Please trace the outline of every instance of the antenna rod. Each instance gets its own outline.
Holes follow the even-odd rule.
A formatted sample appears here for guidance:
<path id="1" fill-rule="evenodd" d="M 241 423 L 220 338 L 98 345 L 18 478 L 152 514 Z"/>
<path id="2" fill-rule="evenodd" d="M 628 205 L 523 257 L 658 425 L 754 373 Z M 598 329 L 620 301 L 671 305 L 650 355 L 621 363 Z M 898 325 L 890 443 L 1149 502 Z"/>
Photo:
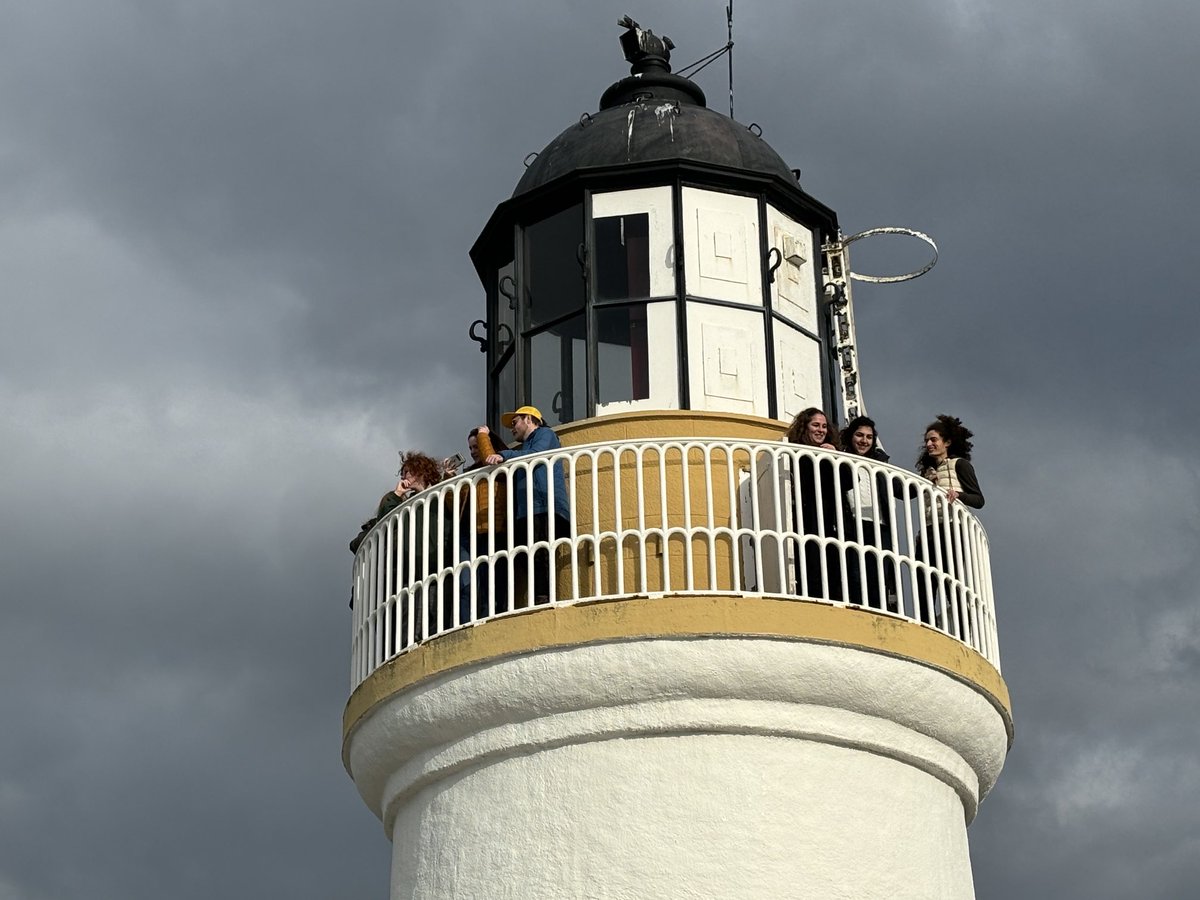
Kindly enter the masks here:
<path id="1" fill-rule="evenodd" d="M 727 8 L 728 60 L 729 97 L 730 113 L 730 118 L 733 119 L 734 115 L 733 53 L 732 25 L 733 17 L 733 0 L 729 0 Z"/>

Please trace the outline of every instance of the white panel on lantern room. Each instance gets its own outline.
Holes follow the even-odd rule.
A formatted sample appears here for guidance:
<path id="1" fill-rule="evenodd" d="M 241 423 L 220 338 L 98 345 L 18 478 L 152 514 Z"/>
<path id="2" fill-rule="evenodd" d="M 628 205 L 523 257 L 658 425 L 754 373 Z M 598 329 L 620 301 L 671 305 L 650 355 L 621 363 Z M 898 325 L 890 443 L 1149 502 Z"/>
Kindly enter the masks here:
<path id="1" fill-rule="evenodd" d="M 762 306 L 762 283 L 759 244 L 757 199 L 694 188 L 685 188 L 682 196 L 686 291 L 689 295 Z"/>
<path id="2" fill-rule="evenodd" d="M 768 247 L 779 249 L 781 260 L 779 266 L 775 271 L 771 291 L 772 308 L 791 321 L 815 333 L 817 329 L 817 284 L 820 264 L 819 251 L 814 248 L 813 231 L 768 205 L 767 209 Z"/>
<path id="3" fill-rule="evenodd" d="M 821 385 L 820 346 L 818 342 L 798 330 L 777 321 L 773 325 L 778 411 L 778 418 L 789 420 L 805 408 L 812 406 L 823 408 Z"/>
<path id="4" fill-rule="evenodd" d="M 696 410 L 735 412 L 749 415 L 768 416 L 768 409 L 763 316 L 759 313 L 697 303 L 687 303 L 690 408 Z"/>
<path id="5" fill-rule="evenodd" d="M 674 276 L 674 234 L 672 210 L 672 189 L 668 186 L 592 194 L 592 219 L 643 213 L 649 215 L 650 271 L 650 296 L 674 296 L 676 292 Z"/>
<path id="6" fill-rule="evenodd" d="M 675 308 L 675 301 L 660 301 L 646 304 L 646 319 L 649 396 L 642 399 L 605 401 L 601 396 L 596 405 L 596 415 L 639 410 L 676 410 L 680 408 L 679 395 L 679 366 Z M 605 358 L 604 345 L 598 345 L 598 363 L 603 374 L 608 366 L 624 364 L 624 359 L 617 362 Z"/>

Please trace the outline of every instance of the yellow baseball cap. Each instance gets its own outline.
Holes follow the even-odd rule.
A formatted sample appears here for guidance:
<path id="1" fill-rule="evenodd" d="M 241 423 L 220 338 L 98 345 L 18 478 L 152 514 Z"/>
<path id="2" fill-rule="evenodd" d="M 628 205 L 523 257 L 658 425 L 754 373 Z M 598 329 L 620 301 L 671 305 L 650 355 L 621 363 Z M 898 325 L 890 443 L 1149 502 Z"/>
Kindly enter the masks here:
<path id="1" fill-rule="evenodd" d="M 501 417 L 501 422 L 505 428 L 511 428 L 515 417 L 519 415 L 527 415 L 537 420 L 539 424 L 544 425 L 545 423 L 539 409 L 535 407 L 526 405 L 521 407 L 513 412 L 504 413 Z"/>

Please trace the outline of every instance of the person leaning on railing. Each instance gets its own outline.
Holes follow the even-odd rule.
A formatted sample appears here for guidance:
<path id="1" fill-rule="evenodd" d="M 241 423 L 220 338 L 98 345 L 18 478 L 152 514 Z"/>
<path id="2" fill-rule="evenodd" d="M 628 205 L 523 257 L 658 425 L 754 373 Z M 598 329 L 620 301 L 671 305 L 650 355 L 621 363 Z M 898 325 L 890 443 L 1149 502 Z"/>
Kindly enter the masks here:
<path id="1" fill-rule="evenodd" d="M 349 543 L 349 548 L 352 553 L 356 553 L 362 542 L 377 522 L 409 496 L 417 492 L 412 488 L 403 468 L 396 487 L 383 495 L 377 505 L 375 515 L 362 523 L 359 534 Z"/>
<path id="2" fill-rule="evenodd" d="M 533 470 L 531 506 L 524 468 L 520 468 L 513 474 L 511 485 L 514 495 L 514 526 L 511 539 L 514 545 L 527 545 L 568 536 L 570 527 L 570 509 L 566 489 L 563 465 L 561 461 L 553 463 L 553 497 L 551 501 L 547 472 L 548 463 L 535 464 Z M 561 445 L 557 436 L 545 423 L 539 410 L 532 406 L 523 406 L 517 410 L 503 415 L 502 422 L 522 444 L 519 448 L 499 451 L 487 457 L 486 463 L 497 464 L 523 456 L 559 449 Z M 535 603 L 549 602 L 552 555 L 544 547 L 533 554 L 533 588 L 531 592 Z M 489 434 L 486 426 L 480 426 L 479 435 Z"/>
<path id="3" fill-rule="evenodd" d="M 959 418 L 942 414 L 926 427 L 921 453 L 917 461 L 917 471 L 945 493 L 950 504 L 958 502 L 975 509 L 982 508 L 985 501 L 971 461 L 973 432 L 964 426 Z M 916 557 L 932 566 L 939 565 L 943 571 L 949 571 L 956 561 L 947 545 L 945 527 L 937 527 L 932 504 L 926 504 L 925 521 L 928 531 L 936 535 L 935 539 L 924 541 L 918 537 Z M 924 579 L 918 579 L 920 617 L 925 623 L 933 624 L 937 610 L 931 609 Z M 963 609 L 959 604 L 959 637 L 963 638 Z"/>
<path id="4" fill-rule="evenodd" d="M 838 538 L 838 511 L 844 492 L 852 488 L 851 474 L 848 469 L 840 469 L 832 458 L 816 460 L 809 456 L 801 456 L 798 461 L 797 488 L 801 528 L 804 534 L 828 538 Z M 803 556 L 804 569 L 807 575 L 807 596 L 837 600 L 843 599 L 838 550 L 834 544 L 826 545 L 824 555 L 817 541 L 805 541 Z M 836 433 L 830 429 L 825 414 L 818 408 L 810 407 L 797 414 L 784 437 L 789 443 L 829 450 L 838 450 Z M 825 578 L 822 572 L 822 556 L 825 560 Z M 821 495 L 818 503 L 818 480 Z"/>
<path id="5" fill-rule="evenodd" d="M 438 548 L 446 542 L 446 532 L 442 503 L 428 505 L 431 517 L 427 533 L 425 527 L 425 507 L 417 506 L 409 519 L 411 531 L 404 533 L 397 529 L 395 545 L 395 585 L 397 590 L 425 578 L 437 563 Z M 403 502 L 440 482 L 444 476 L 443 466 L 427 455 L 414 450 L 402 454 L 400 479 L 396 487 L 381 497 L 374 517 L 364 522 L 358 536 L 350 542 L 350 551 L 355 552 L 372 528 L 383 518 Z M 436 622 L 437 585 L 432 583 L 426 594 L 431 622 Z M 408 604 L 401 609 L 398 644 L 406 642 Z M 415 535 L 415 569 L 409 572 L 408 533 Z M 414 606 L 416 636 L 420 639 L 422 627 L 420 610 Z"/>
<path id="6" fill-rule="evenodd" d="M 442 467 L 430 457 L 417 451 L 409 451 L 401 454 L 401 473 L 396 487 L 383 495 L 378 503 L 375 515 L 363 523 L 359 533 L 349 544 L 351 552 L 356 552 L 365 537 L 380 519 L 405 500 L 419 492 L 440 482 L 443 477 Z"/>
<path id="7" fill-rule="evenodd" d="M 489 546 L 489 533 L 495 533 L 493 544 L 497 552 L 505 549 L 507 475 L 497 474 L 491 484 L 486 480 L 476 481 L 474 507 L 470 507 L 470 489 L 464 488 L 459 508 L 460 522 L 460 561 L 467 561 L 474 557 L 487 558 Z M 460 621 L 465 622 L 488 615 L 489 590 L 495 593 L 495 612 L 500 613 L 508 610 L 507 581 L 507 558 L 499 558 L 491 562 L 477 564 L 475 581 L 472 585 L 470 569 L 465 567 L 460 575 Z M 488 457 L 508 448 L 506 444 L 484 426 L 482 431 L 475 427 L 468 433 L 468 449 L 473 463 L 464 470 L 468 473 L 486 467 Z"/>

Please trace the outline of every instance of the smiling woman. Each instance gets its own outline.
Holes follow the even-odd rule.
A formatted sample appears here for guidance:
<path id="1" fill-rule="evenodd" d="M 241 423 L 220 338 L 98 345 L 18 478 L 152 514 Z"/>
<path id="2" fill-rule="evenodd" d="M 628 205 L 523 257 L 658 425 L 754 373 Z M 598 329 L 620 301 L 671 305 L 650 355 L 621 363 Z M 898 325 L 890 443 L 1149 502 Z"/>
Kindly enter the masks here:
<path id="1" fill-rule="evenodd" d="M 893 549 L 892 524 L 892 493 L 884 476 L 866 469 L 856 470 L 854 487 L 847 493 L 849 515 L 847 521 L 848 536 L 880 551 L 864 553 L 862 568 L 853 564 L 848 571 L 850 583 L 847 595 L 850 603 L 867 603 L 871 608 L 880 609 L 885 601 L 889 610 L 894 611 L 898 608 L 894 568 L 881 564 L 887 553 Z M 858 416 L 850 421 L 842 433 L 842 443 L 847 451 L 878 462 L 887 462 L 890 456 L 879 447 L 875 421 L 866 416 Z"/>
<path id="2" fill-rule="evenodd" d="M 946 497 L 950 504 L 958 502 L 975 509 L 983 508 L 984 500 L 971 460 L 973 432 L 965 427 L 959 418 L 941 414 L 925 429 L 922 452 L 917 463 L 917 471 L 934 484 Z M 916 544 L 916 555 L 933 566 L 952 570 L 961 563 L 949 549 L 951 524 L 948 517 L 939 516 L 937 504 L 928 503 L 925 508 L 923 533 Z M 919 600 L 921 620 L 927 623 L 952 622 L 952 630 L 961 633 L 966 617 L 965 612 L 957 602 L 951 602 L 952 609 L 947 609 L 947 600 L 939 584 L 931 587 L 924 579 L 920 584 Z"/>
<path id="3" fill-rule="evenodd" d="M 966 428 L 959 418 L 943 414 L 938 416 L 926 429 L 923 442 L 923 451 L 918 460 L 917 467 L 919 472 L 944 491 L 951 502 L 958 500 L 966 505 L 976 509 L 982 508 L 985 502 L 971 460 L 973 432 Z"/>
<path id="4" fill-rule="evenodd" d="M 842 468 L 837 474 L 832 458 L 815 459 L 806 455 L 799 458 L 797 475 L 800 492 L 800 530 L 809 537 L 804 540 L 802 555 L 809 589 L 814 595 L 834 599 L 841 599 L 843 595 L 840 571 L 832 545 L 824 542 L 825 538 L 838 536 L 838 512 L 840 505 L 840 491 L 849 490 L 848 471 Z M 836 450 L 838 437 L 829 427 L 826 415 L 819 409 L 810 406 L 797 414 L 785 435 L 787 442 L 829 450 Z"/>

